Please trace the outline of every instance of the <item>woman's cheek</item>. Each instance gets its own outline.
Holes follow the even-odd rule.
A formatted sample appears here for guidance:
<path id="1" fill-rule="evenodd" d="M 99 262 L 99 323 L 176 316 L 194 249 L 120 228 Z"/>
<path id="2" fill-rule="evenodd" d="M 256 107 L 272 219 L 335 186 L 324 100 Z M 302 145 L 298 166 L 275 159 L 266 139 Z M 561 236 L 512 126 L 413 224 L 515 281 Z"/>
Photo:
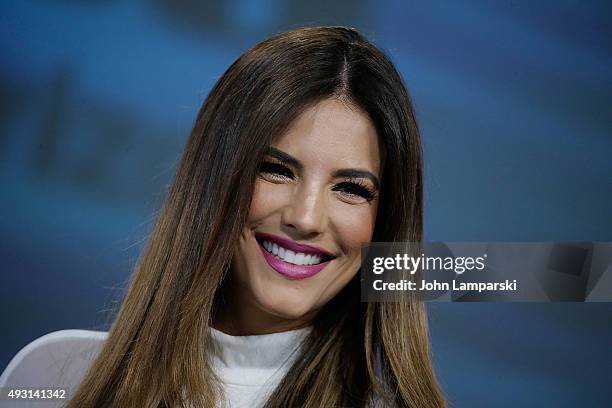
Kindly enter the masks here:
<path id="1" fill-rule="evenodd" d="M 345 245 L 351 248 L 360 248 L 362 243 L 371 241 L 374 229 L 376 214 L 376 205 L 357 205 L 347 208 L 345 203 L 343 208 L 338 208 L 335 212 L 335 223 L 340 234 L 343 238 Z"/>
<path id="2" fill-rule="evenodd" d="M 287 190 L 287 186 L 280 184 L 274 184 L 260 180 L 256 181 L 250 207 L 248 219 L 251 222 L 259 220 L 266 217 L 280 208 L 282 208 L 282 203 L 286 200 Z"/>

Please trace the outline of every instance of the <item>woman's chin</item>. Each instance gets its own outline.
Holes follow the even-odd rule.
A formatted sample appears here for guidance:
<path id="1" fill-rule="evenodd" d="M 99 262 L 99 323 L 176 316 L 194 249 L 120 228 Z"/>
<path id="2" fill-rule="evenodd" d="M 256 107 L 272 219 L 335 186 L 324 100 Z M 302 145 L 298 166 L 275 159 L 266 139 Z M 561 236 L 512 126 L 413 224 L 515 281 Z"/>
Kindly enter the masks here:
<path id="1" fill-rule="evenodd" d="M 276 296 L 273 298 L 261 298 L 257 300 L 263 311 L 272 316 L 286 320 L 300 320 L 305 318 L 313 310 L 313 306 L 309 300 L 296 298 L 295 296 Z"/>

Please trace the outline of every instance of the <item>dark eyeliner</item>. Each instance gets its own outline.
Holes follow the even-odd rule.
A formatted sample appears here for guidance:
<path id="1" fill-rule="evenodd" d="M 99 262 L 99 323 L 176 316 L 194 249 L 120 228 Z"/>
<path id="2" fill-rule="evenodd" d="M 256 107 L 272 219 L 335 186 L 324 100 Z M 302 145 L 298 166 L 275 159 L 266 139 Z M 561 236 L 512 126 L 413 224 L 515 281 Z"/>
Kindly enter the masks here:
<path id="1" fill-rule="evenodd" d="M 293 172 L 286 166 L 282 164 L 268 161 L 263 161 L 259 166 L 259 172 L 279 175 L 290 178 L 293 178 Z"/>
<path id="2" fill-rule="evenodd" d="M 376 193 L 358 182 L 352 181 L 348 181 L 344 182 L 341 182 L 333 189 L 337 191 L 341 190 L 349 194 L 360 196 L 368 201 L 372 200 L 376 197 Z"/>

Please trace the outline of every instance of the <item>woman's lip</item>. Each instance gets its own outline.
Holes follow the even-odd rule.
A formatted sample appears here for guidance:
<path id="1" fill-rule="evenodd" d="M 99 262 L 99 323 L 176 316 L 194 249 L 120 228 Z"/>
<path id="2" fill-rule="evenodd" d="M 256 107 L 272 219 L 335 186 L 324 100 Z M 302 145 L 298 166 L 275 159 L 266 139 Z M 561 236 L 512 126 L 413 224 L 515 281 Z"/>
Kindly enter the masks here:
<path id="1" fill-rule="evenodd" d="M 287 239 L 274 235 L 268 233 L 256 232 L 255 235 L 256 239 L 260 242 L 264 240 L 269 241 L 283 247 L 283 248 L 291 250 L 295 252 L 300 252 L 310 254 L 314 254 L 329 258 L 336 258 L 336 256 L 318 247 L 304 244 L 300 244 L 291 240 Z"/>
<path id="2" fill-rule="evenodd" d="M 276 257 L 265 249 L 258 241 L 258 245 L 268 265 L 277 272 L 289 279 L 296 280 L 308 278 L 315 275 L 325 268 L 332 260 L 330 260 L 313 265 L 297 265 L 286 262 Z"/>

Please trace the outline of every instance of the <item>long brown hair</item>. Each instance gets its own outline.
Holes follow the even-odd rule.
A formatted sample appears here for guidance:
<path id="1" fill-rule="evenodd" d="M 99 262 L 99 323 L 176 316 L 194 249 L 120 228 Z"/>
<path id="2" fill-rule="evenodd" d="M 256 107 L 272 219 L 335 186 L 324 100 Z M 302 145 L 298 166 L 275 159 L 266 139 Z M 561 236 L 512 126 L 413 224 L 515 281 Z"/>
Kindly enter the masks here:
<path id="1" fill-rule="evenodd" d="M 259 164 L 272 143 L 305 108 L 326 98 L 343 98 L 369 114 L 381 139 L 385 156 L 379 207 L 374 235 L 374 241 L 420 241 L 422 237 L 422 164 L 419 134 L 411 102 L 398 72 L 384 54 L 353 29 L 342 27 L 318 27 L 293 30 L 270 38 L 253 47 L 234 62 L 215 85 L 200 110 L 173 183 L 148 244 L 136 268 L 125 299 L 103 347 L 68 406 L 73 407 L 214 407 L 222 392 L 220 381 L 210 366 L 207 357 L 212 345 L 208 331 L 236 243 L 246 220 Z M 268 401 L 266 407 L 363 407 L 376 395 L 389 405 L 401 407 L 442 407 L 446 406 L 433 373 L 424 307 L 416 298 L 404 296 L 396 303 L 360 303 L 359 274 L 317 314 L 301 354 Z"/>

